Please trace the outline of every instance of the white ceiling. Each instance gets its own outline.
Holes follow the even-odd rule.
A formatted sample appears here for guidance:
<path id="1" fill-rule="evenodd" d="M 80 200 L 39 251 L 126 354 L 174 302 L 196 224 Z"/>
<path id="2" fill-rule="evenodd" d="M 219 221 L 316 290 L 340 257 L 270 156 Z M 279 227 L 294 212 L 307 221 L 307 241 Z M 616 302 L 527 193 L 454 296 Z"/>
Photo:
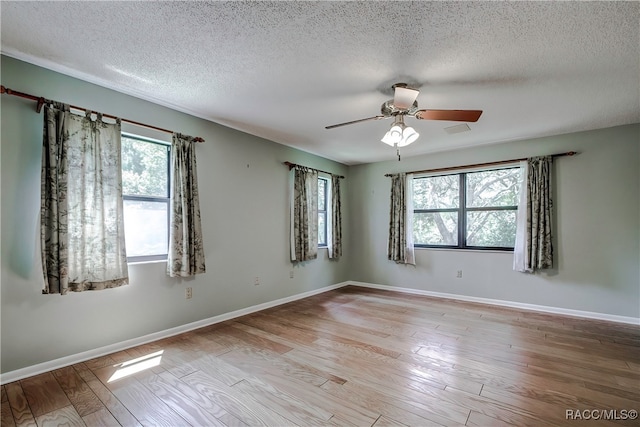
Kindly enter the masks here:
<path id="1" fill-rule="evenodd" d="M 348 164 L 395 159 L 395 150 L 379 141 L 392 121 L 370 121 L 327 131 L 323 126 L 378 115 L 382 103 L 392 97 L 391 84 L 404 81 L 421 90 L 418 100 L 420 108 L 445 109 L 482 109 L 484 113 L 467 133 L 448 134 L 444 129 L 459 123 L 406 119 L 422 136 L 403 151 L 403 156 L 640 122 L 640 2 L 185 2 L 0 2 L 2 53 L 237 129 Z"/>

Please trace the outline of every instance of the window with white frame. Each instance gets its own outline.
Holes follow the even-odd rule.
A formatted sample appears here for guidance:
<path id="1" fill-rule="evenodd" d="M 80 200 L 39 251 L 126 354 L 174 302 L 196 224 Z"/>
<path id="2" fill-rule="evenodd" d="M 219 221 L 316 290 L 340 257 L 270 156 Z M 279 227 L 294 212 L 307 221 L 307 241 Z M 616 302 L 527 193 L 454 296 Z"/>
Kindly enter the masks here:
<path id="1" fill-rule="evenodd" d="M 328 224 L 327 210 L 328 202 L 328 179 L 320 177 L 318 179 L 318 247 L 326 247 L 328 240 L 327 236 L 328 230 L 327 224 Z"/>
<path id="2" fill-rule="evenodd" d="M 162 260 L 166 259 L 168 251 L 170 200 L 170 165 L 171 147 L 168 143 L 138 136 L 122 133 L 122 172 L 125 236 L 128 262 Z"/>
<path id="3" fill-rule="evenodd" d="M 468 249 L 513 250 L 515 241 L 517 208 L 519 197 L 521 171 L 519 167 L 508 167 L 497 169 L 465 172 L 443 175 L 415 177 L 413 183 L 413 201 L 414 207 L 413 226 L 414 246 L 419 247 L 430 247 Z"/>

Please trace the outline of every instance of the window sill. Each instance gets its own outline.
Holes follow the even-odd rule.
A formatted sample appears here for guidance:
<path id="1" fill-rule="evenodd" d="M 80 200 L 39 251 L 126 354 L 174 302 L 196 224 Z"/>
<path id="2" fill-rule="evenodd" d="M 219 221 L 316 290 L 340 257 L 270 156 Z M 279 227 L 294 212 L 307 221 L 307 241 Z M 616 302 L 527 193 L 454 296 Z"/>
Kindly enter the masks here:
<path id="1" fill-rule="evenodd" d="M 168 261 L 165 259 L 161 259 L 163 260 L 148 260 L 132 261 L 128 261 L 127 263 L 129 266 L 134 265 L 153 264 L 161 263 L 165 263 Z"/>
<path id="2" fill-rule="evenodd" d="M 512 250 L 508 250 L 476 249 L 472 249 L 450 248 L 424 247 L 414 247 L 414 250 L 431 250 L 440 251 L 459 252 L 466 253 L 470 252 L 477 253 L 485 253 L 500 254 L 513 255 L 514 251 Z"/>

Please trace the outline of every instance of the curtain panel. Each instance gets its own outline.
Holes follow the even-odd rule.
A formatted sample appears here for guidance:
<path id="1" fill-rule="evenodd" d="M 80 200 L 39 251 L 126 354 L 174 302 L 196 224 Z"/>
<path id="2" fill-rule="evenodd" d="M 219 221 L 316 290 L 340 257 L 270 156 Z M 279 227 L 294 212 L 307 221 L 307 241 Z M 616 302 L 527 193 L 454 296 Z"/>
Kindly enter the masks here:
<path id="1" fill-rule="evenodd" d="M 388 250 L 388 259 L 400 264 L 408 264 L 415 265 L 415 260 L 413 242 L 413 174 L 400 173 L 391 176 L 390 218 L 389 227 Z"/>
<path id="2" fill-rule="evenodd" d="M 336 175 L 331 175 L 331 219 L 330 223 L 331 227 L 329 234 L 330 240 L 329 242 L 328 253 L 329 258 L 337 260 L 342 256 L 342 246 L 341 207 L 340 184 L 340 177 Z"/>
<path id="3" fill-rule="evenodd" d="M 527 160 L 526 189 L 526 197 L 521 197 L 521 204 L 518 210 L 519 215 L 526 212 L 526 221 L 518 221 L 518 229 L 516 233 L 516 246 L 514 250 L 514 267 L 517 271 L 533 273 L 540 270 L 553 268 L 552 221 L 551 171 L 553 158 L 549 156 L 531 158 Z"/>
<path id="4" fill-rule="evenodd" d="M 526 160 L 521 162 L 520 163 L 519 201 L 516 218 L 516 231 L 514 247 L 513 269 L 516 271 L 525 272 L 527 271 L 526 264 L 526 253 L 527 225 L 527 185 L 528 163 Z"/>
<path id="5" fill-rule="evenodd" d="M 192 137 L 174 133 L 172 140 L 172 174 L 170 226 L 169 247 L 167 265 L 167 274 L 171 277 L 187 277 L 206 272 L 199 199 L 195 145 Z"/>
<path id="6" fill-rule="evenodd" d="M 97 290 L 121 286 L 128 283 L 128 271 L 125 245 L 122 197 L 120 119 L 113 123 L 104 123 L 100 114 L 92 121 L 90 111 L 83 117 L 70 113 L 68 105 L 55 103 L 45 107 L 43 137 L 43 150 L 41 176 L 41 246 L 44 281 L 43 293 L 58 293 L 63 295 L 71 291 Z"/>
<path id="7" fill-rule="evenodd" d="M 298 262 L 315 259 L 317 258 L 318 235 L 318 171 L 301 167 L 295 167 L 293 170 L 293 182 L 291 198 L 291 261 Z"/>

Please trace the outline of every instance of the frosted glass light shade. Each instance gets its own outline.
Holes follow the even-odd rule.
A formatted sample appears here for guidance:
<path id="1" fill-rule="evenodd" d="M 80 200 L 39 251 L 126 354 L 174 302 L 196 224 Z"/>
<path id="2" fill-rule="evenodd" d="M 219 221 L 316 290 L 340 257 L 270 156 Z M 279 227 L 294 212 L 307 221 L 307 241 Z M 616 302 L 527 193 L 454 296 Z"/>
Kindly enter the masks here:
<path id="1" fill-rule="evenodd" d="M 403 147 L 408 145 L 415 141 L 419 137 L 419 133 L 418 133 L 411 127 L 403 127 L 399 125 L 394 124 L 388 132 L 384 136 L 381 141 L 391 146 Z"/>
<path id="2" fill-rule="evenodd" d="M 397 144 L 399 145 L 402 141 L 403 134 L 403 130 L 401 126 L 394 124 L 388 132 L 384 136 L 381 141 L 393 147 Z"/>
<path id="3" fill-rule="evenodd" d="M 410 144 L 415 141 L 419 137 L 419 133 L 415 131 L 412 127 L 408 127 L 404 129 L 403 133 L 402 142 L 403 140 L 403 145 L 398 144 L 400 145 L 398 146 L 405 146 Z"/>

